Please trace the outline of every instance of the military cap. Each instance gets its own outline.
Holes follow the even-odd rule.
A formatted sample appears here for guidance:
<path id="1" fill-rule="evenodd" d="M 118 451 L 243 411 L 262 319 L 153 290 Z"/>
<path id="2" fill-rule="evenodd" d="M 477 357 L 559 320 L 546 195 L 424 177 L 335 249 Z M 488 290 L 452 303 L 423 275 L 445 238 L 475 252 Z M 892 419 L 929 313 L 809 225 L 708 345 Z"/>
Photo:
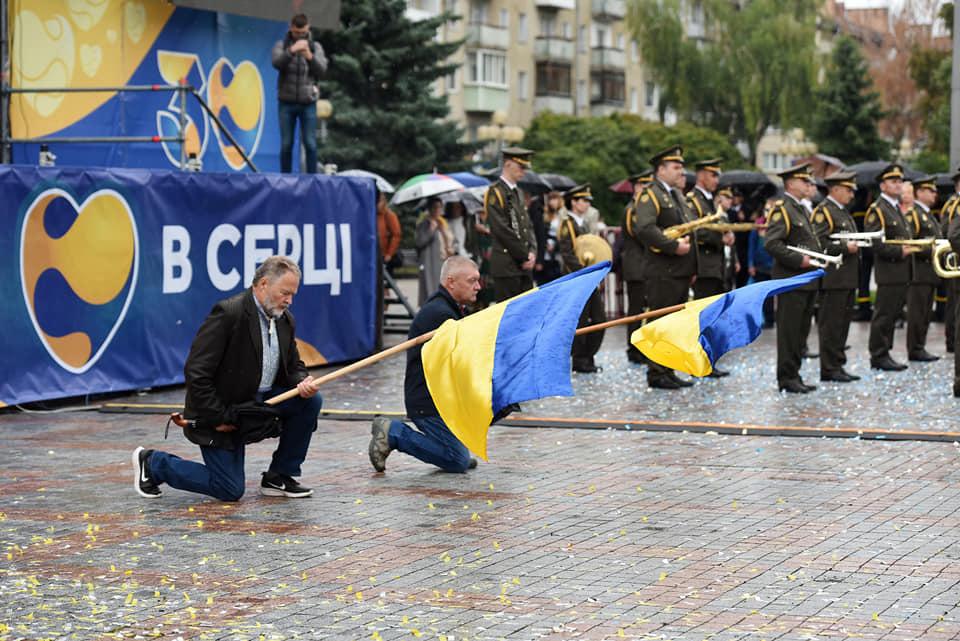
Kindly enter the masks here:
<path id="1" fill-rule="evenodd" d="M 803 164 L 795 165 L 777 173 L 778 176 L 785 182 L 790 179 L 800 179 L 806 181 L 813 181 L 813 177 L 810 171 L 811 167 L 810 163 L 801 163 Z"/>
<path id="2" fill-rule="evenodd" d="M 958 166 L 956 170 L 950 175 L 950 179 L 955 182 L 957 182 L 960 178 L 960 166 Z"/>
<path id="3" fill-rule="evenodd" d="M 507 147 L 502 149 L 502 153 L 503 161 L 511 160 L 525 167 L 529 167 L 531 165 L 532 157 L 535 152 L 528 149 L 517 147 Z"/>
<path id="4" fill-rule="evenodd" d="M 901 165 L 897 163 L 892 163 L 888 165 L 877 174 L 876 180 L 877 184 L 889 179 L 904 178 L 904 173 Z"/>
<path id="5" fill-rule="evenodd" d="M 583 183 L 585 184 L 578 185 L 564 192 L 564 198 L 569 200 L 578 199 L 585 199 L 592 202 L 593 199 L 590 187 L 590 183 Z"/>
<path id="6" fill-rule="evenodd" d="M 653 167 L 656 167 L 663 163 L 671 161 L 678 162 L 683 164 L 684 160 L 682 155 L 683 151 L 681 145 L 672 145 L 651 157 L 650 162 Z"/>
<path id="7" fill-rule="evenodd" d="M 720 165 L 722 161 L 717 158 L 712 159 L 702 160 L 694 164 L 696 171 L 709 171 L 719 175 L 721 171 Z"/>
<path id="8" fill-rule="evenodd" d="M 932 175 L 923 175 L 911 181 L 915 189 L 928 189 L 937 192 L 936 176 Z"/>
<path id="9" fill-rule="evenodd" d="M 828 187 L 838 186 L 845 186 L 855 191 L 857 187 L 856 180 L 856 173 L 851 171 L 838 171 L 824 178 L 824 180 Z"/>
<path id="10" fill-rule="evenodd" d="M 627 180 L 632 183 L 640 182 L 643 183 L 648 183 L 652 182 L 653 178 L 653 169 L 647 169 L 645 170 L 628 176 Z"/>
<path id="11" fill-rule="evenodd" d="M 733 198 L 734 194 L 733 187 L 727 186 L 720 188 L 717 192 L 717 196 L 725 196 Z"/>

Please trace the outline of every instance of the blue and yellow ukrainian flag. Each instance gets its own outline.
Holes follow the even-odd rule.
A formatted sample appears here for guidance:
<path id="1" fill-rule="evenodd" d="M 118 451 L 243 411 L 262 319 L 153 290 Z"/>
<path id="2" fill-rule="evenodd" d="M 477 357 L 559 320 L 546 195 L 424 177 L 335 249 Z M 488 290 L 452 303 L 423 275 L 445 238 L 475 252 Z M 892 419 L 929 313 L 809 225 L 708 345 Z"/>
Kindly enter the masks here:
<path id="1" fill-rule="evenodd" d="M 631 343 L 650 359 L 661 365 L 699 377 L 710 374 L 715 363 L 726 352 L 753 342 L 760 334 L 763 322 L 762 305 L 767 297 L 789 291 L 823 276 L 825 271 L 820 269 L 784 279 L 777 279 L 751 284 L 727 293 L 688 302 L 684 309 L 653 321 L 636 330 L 631 336 Z"/>
<path id="2" fill-rule="evenodd" d="M 581 312 L 589 297 L 610 270 L 610 261 L 605 261 L 578 271 L 459 320 L 447 320 L 422 349 L 422 361 L 428 388 L 442 419 L 451 431 L 470 451 L 487 461 L 487 431 L 495 415 L 511 404 L 551 396 L 569 396 L 573 394 L 570 376 L 570 350 Z"/>

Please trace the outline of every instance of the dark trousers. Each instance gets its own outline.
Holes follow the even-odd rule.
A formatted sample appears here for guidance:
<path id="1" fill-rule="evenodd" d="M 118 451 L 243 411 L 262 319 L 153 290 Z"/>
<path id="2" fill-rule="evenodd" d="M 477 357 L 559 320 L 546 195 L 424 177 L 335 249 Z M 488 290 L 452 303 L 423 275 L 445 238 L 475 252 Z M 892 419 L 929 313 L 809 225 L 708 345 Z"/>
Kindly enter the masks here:
<path id="1" fill-rule="evenodd" d="M 494 288 L 495 302 L 501 302 L 527 291 L 533 287 L 533 282 L 531 274 L 526 274 L 519 276 L 494 276 Z"/>
<path id="2" fill-rule="evenodd" d="M 605 332 L 601 330 L 574 337 L 571 350 L 573 367 L 592 367 L 594 363 L 594 356 L 600 349 Z M 578 324 L 578 328 L 605 322 L 606 321 L 602 294 L 598 288 L 591 295 L 583 309 Z"/>
<path id="3" fill-rule="evenodd" d="M 776 322 L 777 344 L 777 377 L 778 385 L 782 386 L 791 381 L 800 380 L 801 351 L 805 337 L 805 328 L 809 327 L 811 317 L 813 313 L 817 291 L 794 290 L 777 296 Z"/>
<path id="4" fill-rule="evenodd" d="M 244 470 L 245 446 L 241 445 L 234 450 L 229 450 L 204 446 L 200 447 L 204 463 L 192 462 L 162 451 L 155 451 L 150 458 L 150 471 L 157 483 L 166 483 L 174 488 L 211 496 L 223 501 L 238 501 L 245 492 L 245 474 Z M 322 405 L 322 397 L 318 394 L 310 398 L 294 397 L 275 406 L 283 418 L 283 429 L 268 471 L 292 477 L 299 476 Z M 266 398 L 285 392 L 286 388 L 275 388 L 262 395 Z"/>
<path id="5" fill-rule="evenodd" d="M 944 310 L 944 322 L 946 345 L 948 351 L 953 348 L 955 340 L 955 326 L 957 290 L 957 284 L 955 279 L 944 279 L 943 282 L 945 291 L 946 299 Z"/>
<path id="6" fill-rule="evenodd" d="M 912 283 L 908 286 L 907 295 L 907 346 L 908 356 L 925 350 L 928 329 L 932 318 L 935 285 L 929 284 Z"/>
<path id="7" fill-rule="evenodd" d="M 701 277 L 698 276 L 693 286 L 694 298 L 699 299 L 725 293 L 723 278 Z"/>
<path id="8" fill-rule="evenodd" d="M 774 303 L 775 297 L 769 296 L 763 301 L 763 316 L 765 324 L 769 325 L 773 325 L 775 320 Z M 771 280 L 772 276 L 769 272 L 763 272 L 757 271 L 753 277 L 754 282 L 763 282 Z"/>
<path id="9" fill-rule="evenodd" d="M 689 277 L 684 278 L 654 279 L 647 281 L 647 297 L 649 308 L 653 310 L 687 302 L 689 293 Z M 648 366 L 647 375 L 648 383 L 672 377 L 673 370 L 651 361 Z"/>
<path id="10" fill-rule="evenodd" d="M 817 319 L 819 338 L 819 353 L 821 375 L 831 375 L 840 372 L 847 361 L 844 349 L 848 336 L 850 324 L 853 318 L 856 295 L 856 289 L 831 289 L 820 292 L 820 303 Z"/>
<path id="11" fill-rule="evenodd" d="M 462 473 L 468 470 L 471 458 L 469 451 L 448 428 L 438 415 L 412 418 L 416 430 L 397 420 L 391 421 L 388 437 L 389 445 L 422 461 L 436 466 L 446 472 Z"/>
<path id="12" fill-rule="evenodd" d="M 907 284 L 896 284 L 892 285 L 878 285 L 873 314 L 871 321 L 868 346 L 872 363 L 889 357 L 889 353 L 893 346 L 893 340 L 896 322 L 905 304 L 907 293 Z"/>
<path id="13" fill-rule="evenodd" d="M 306 105 L 279 101 L 278 108 L 278 116 L 281 134 L 280 160 L 282 173 L 291 173 L 292 167 L 294 132 L 295 126 L 299 121 L 301 140 L 305 149 L 305 166 L 301 168 L 301 173 L 316 173 L 317 159 L 317 143 L 316 130 L 317 124 L 316 105 L 312 103 Z"/>
<path id="14" fill-rule="evenodd" d="M 628 300 L 627 316 L 632 316 L 643 313 L 646 303 L 646 288 L 645 281 L 626 281 Z M 641 327 L 643 321 L 639 321 L 628 324 L 627 329 L 627 355 L 633 358 L 638 358 L 643 357 L 641 353 L 631 342 L 631 337 L 634 332 Z"/>

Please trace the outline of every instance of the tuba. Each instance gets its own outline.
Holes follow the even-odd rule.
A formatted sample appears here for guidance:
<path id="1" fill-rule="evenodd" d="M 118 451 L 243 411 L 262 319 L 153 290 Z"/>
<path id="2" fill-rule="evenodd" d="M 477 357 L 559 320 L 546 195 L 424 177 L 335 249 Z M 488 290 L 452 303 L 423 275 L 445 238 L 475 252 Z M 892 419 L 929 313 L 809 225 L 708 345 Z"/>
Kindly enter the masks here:
<path id="1" fill-rule="evenodd" d="M 581 234 L 574 239 L 574 251 L 578 259 L 583 266 L 587 267 L 600 262 L 612 260 L 613 255 L 612 250 L 608 242 L 600 236 L 593 234 Z"/>
<path id="2" fill-rule="evenodd" d="M 944 239 L 939 239 L 934 243 L 932 255 L 932 265 L 936 274 L 942 278 L 947 279 L 960 278 L 960 259 L 957 254 L 953 250 L 949 241 Z"/>

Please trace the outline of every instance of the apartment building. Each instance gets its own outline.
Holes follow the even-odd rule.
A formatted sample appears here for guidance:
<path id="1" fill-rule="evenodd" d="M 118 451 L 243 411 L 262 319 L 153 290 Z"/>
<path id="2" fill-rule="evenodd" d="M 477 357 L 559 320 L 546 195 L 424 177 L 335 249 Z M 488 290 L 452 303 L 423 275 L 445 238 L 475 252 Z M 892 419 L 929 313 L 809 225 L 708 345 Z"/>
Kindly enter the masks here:
<path id="1" fill-rule="evenodd" d="M 477 140 L 479 128 L 495 124 L 525 128 L 536 115 L 544 111 L 580 116 L 602 116 L 621 111 L 656 120 L 657 88 L 643 68 L 638 47 L 631 37 L 626 22 L 626 0 L 408 0 L 408 15 L 414 19 L 448 11 L 463 17 L 442 27 L 437 37 L 445 41 L 465 39 L 465 44 L 452 60 L 462 66 L 435 89 L 448 97 L 452 117 L 463 124 L 470 140 Z"/>

